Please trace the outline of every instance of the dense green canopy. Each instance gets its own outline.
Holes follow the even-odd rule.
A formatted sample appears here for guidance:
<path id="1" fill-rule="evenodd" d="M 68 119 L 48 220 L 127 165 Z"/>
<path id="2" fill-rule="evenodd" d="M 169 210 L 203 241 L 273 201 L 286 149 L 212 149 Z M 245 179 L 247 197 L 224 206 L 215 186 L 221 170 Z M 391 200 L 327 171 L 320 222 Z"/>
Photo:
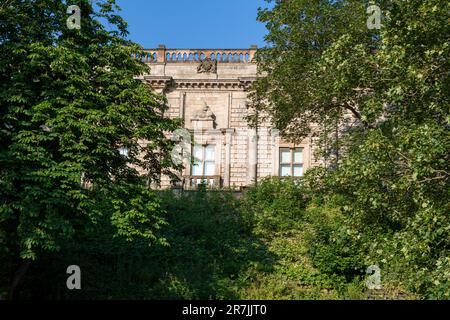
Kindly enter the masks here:
<path id="1" fill-rule="evenodd" d="M 75 1 L 81 10 L 80 29 L 67 27 L 68 7 L 73 2 L 44 0 L 3 0 L 0 5 L 0 252 L 3 266 L 9 261 L 6 272 L 10 275 L 22 261 L 36 260 L 41 252 L 59 249 L 61 241 L 100 218 L 110 217 L 118 233 L 130 240 L 136 236 L 147 238 L 151 243 L 159 238 L 157 231 L 163 222 L 158 198 L 145 186 L 157 180 L 160 173 L 171 166 L 170 153 L 171 142 L 166 139 L 164 132 L 174 130 L 176 123 L 161 116 L 165 108 L 164 100 L 150 92 L 149 88 L 135 77 L 149 71 L 147 66 L 134 57 L 140 53 L 139 46 L 125 39 L 127 34 L 125 21 L 116 14 L 115 0 L 100 1 L 93 7 L 88 0 Z M 129 154 L 119 151 L 125 147 Z"/>
<path id="2" fill-rule="evenodd" d="M 314 183 L 328 190 L 330 196 L 339 196 L 341 205 L 348 219 L 348 227 L 360 235 L 379 233 L 368 240 L 366 252 L 372 262 L 386 261 L 386 267 L 394 270 L 396 264 L 402 265 L 397 274 L 399 279 L 408 271 L 417 276 L 404 276 L 416 290 L 430 291 L 434 297 L 449 296 L 450 256 L 450 56 L 450 4 L 447 0 L 333 1 L 286 0 L 277 2 L 272 8 L 259 11 L 259 20 L 266 23 L 269 33 L 267 37 L 268 46 L 259 52 L 259 67 L 263 76 L 254 87 L 253 97 L 256 105 L 289 139 L 299 140 L 308 135 L 318 135 L 320 146 L 320 157 L 333 165 L 331 170 L 322 172 L 323 181 Z M 368 29 L 366 8 L 375 2 L 382 12 L 380 29 Z"/>

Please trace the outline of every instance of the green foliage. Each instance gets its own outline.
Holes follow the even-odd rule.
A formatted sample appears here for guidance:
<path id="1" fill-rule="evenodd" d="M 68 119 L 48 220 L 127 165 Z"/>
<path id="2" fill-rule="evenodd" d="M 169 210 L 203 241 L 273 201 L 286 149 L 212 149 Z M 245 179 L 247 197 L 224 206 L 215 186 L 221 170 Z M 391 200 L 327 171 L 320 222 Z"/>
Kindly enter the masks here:
<path id="1" fill-rule="evenodd" d="M 170 247 L 152 256 L 158 262 L 161 275 L 152 295 L 159 299 L 167 298 L 202 299 L 236 299 L 239 286 L 235 281 L 248 266 L 271 269 L 272 258 L 266 251 L 265 245 L 252 234 L 249 224 L 243 217 L 237 209 L 237 205 L 232 193 L 199 191 L 192 193 L 183 194 L 175 199 L 170 192 L 164 195 L 166 210 L 170 213 L 168 217 L 169 223 L 166 234 Z"/>
<path id="2" fill-rule="evenodd" d="M 349 227 L 341 213 L 340 210 L 329 206 L 330 207 L 310 207 L 307 212 L 307 216 L 306 220 L 309 222 L 308 231 L 306 238 L 308 243 L 308 251 L 314 266 L 324 274 L 344 277 L 346 281 L 351 282 L 356 277 L 363 275 L 366 267 L 364 264 L 364 255 L 362 255 L 361 235 L 356 232 Z"/>
<path id="3" fill-rule="evenodd" d="M 315 266 L 311 254 L 310 233 L 317 227 L 303 218 L 308 215 L 319 217 L 313 209 L 300 215 L 288 226 L 278 219 L 279 227 L 273 224 L 264 229 L 253 220 L 259 219 L 238 202 L 249 202 L 250 192 L 240 200 L 235 199 L 234 194 L 224 191 L 203 191 L 178 194 L 168 191 L 162 193 L 160 207 L 164 212 L 168 223 L 161 231 L 166 241 L 150 245 L 143 237 L 129 243 L 126 238 L 117 236 L 117 231 L 111 220 L 106 217 L 97 220 L 95 227 L 84 228 L 74 235 L 73 241 L 65 242 L 59 253 L 46 252 L 41 259 L 32 264 L 23 284 L 19 288 L 19 297 L 24 299 L 36 297 L 51 299 L 356 299 L 365 297 L 357 279 L 348 282 L 342 274 L 324 272 Z M 68 291 L 65 286 L 67 265 L 80 265 L 82 273 L 82 290 Z M 268 179 L 267 184 L 278 185 L 280 192 L 291 187 L 284 181 L 282 185 Z M 295 199 L 285 198 L 293 205 Z M 269 200 L 265 205 L 274 207 Z M 266 184 L 264 192 L 269 192 Z"/>
<path id="4" fill-rule="evenodd" d="M 247 270 L 245 274 L 252 279 L 253 285 L 244 289 L 243 298 L 262 299 L 355 299 L 364 297 L 360 282 L 364 267 L 364 261 L 360 245 L 353 242 L 354 234 L 350 233 L 337 206 L 317 206 L 323 201 L 318 194 L 321 169 L 309 171 L 306 178 L 298 179 L 289 179 L 271 178 L 265 179 L 256 187 L 251 187 L 240 201 L 240 209 L 243 215 L 250 218 L 255 234 L 265 239 L 268 248 L 277 258 L 273 268 L 275 272 L 265 273 Z"/>
<path id="5" fill-rule="evenodd" d="M 258 52 L 258 64 L 262 77 L 255 83 L 252 96 L 256 106 L 265 113 L 286 138 L 301 139 L 314 132 L 323 138 L 329 135 L 328 129 L 336 125 L 341 119 L 345 112 L 357 113 L 353 106 L 360 99 L 355 94 L 354 88 L 359 86 L 364 79 L 372 77 L 373 71 L 369 62 L 369 54 L 378 41 L 366 27 L 365 7 L 363 1 L 323 1 L 291 0 L 289 1 L 277 1 L 273 8 L 260 10 L 258 20 L 266 25 L 269 32 L 265 39 L 269 44 Z"/>
<path id="6" fill-rule="evenodd" d="M 87 0 L 78 1 L 83 11 L 82 30 L 66 29 L 66 2 L 36 1 L 14 1 L 14 6 L 0 6 L 0 294 L 7 290 L 16 273 L 29 259 L 34 259 L 17 296 L 23 298 L 234 299 L 352 299 L 365 297 L 363 277 L 366 266 L 380 265 L 384 291 L 412 293 L 423 299 L 450 299 L 450 161 L 449 2 L 445 0 L 378 1 L 384 15 L 382 30 L 367 30 L 364 1 L 277 1 L 273 8 L 259 11 L 259 20 L 267 24 L 269 46 L 258 53 L 259 70 L 264 74 L 255 84 L 252 95 L 260 117 L 267 116 L 290 140 L 300 140 L 313 133 L 318 137 L 320 156 L 327 166 L 311 170 L 302 180 L 267 179 L 247 191 L 239 202 L 228 192 L 166 193 L 159 195 L 145 187 L 173 165 L 168 157 L 171 145 L 163 133 L 175 129 L 176 122 L 161 117 L 165 108 L 163 100 L 135 78 L 149 69 L 132 56 L 141 53 L 138 46 L 125 40 L 127 24 L 115 13 L 114 0 L 108 0 L 95 12 Z M 77 293 L 65 290 L 65 269 L 74 263 L 83 269 L 83 290 Z M 104 18 L 115 28 L 108 32 L 100 22 Z M 128 147 L 128 158 L 119 154 L 119 147 Z"/>
<path id="7" fill-rule="evenodd" d="M 249 226 L 238 211 L 232 194 L 224 192 L 192 192 L 175 196 L 170 190 L 161 195 L 161 209 L 165 210 L 168 224 L 162 231 L 166 242 L 149 246 L 149 242 L 141 238 L 133 242 L 128 242 L 122 237 L 115 237 L 117 231 L 109 219 L 99 220 L 95 228 L 90 228 L 76 234 L 73 242 L 66 242 L 62 250 L 57 254 L 49 253 L 41 260 L 33 264 L 22 287 L 21 298 L 38 296 L 56 299 L 235 299 L 240 297 L 239 291 L 250 283 L 244 279 L 245 270 L 271 271 L 275 256 L 268 252 L 264 243 L 253 235 Z M 72 264 L 78 264 L 82 271 L 82 291 L 68 291 L 65 287 L 66 267 Z"/>
<path id="8" fill-rule="evenodd" d="M 246 193 L 240 204 L 243 210 L 255 224 L 256 231 L 260 231 L 264 234 L 270 236 L 273 232 L 291 229 L 296 222 L 300 219 L 306 206 L 308 201 L 308 197 L 305 193 L 301 191 L 301 187 L 300 180 L 290 179 L 267 178 L 261 181 L 257 188 L 250 188 Z"/>
<path id="9" fill-rule="evenodd" d="M 257 107 L 266 114 L 288 139 L 301 140 L 312 133 L 319 137 L 320 156 L 327 164 L 333 159 L 333 165 L 326 170 L 315 170 L 315 177 L 304 183 L 316 191 L 317 215 L 321 222 L 312 220 L 313 230 L 311 251 L 313 261 L 323 272 L 352 275 L 351 269 L 360 270 L 364 265 L 377 264 L 382 268 L 383 286 L 409 290 L 425 298 L 449 298 L 448 278 L 450 190 L 450 102 L 449 98 L 450 42 L 450 3 L 444 0 L 376 1 L 383 13 L 382 30 L 369 30 L 365 25 L 367 18 L 363 1 L 312 1 L 294 0 L 278 2 L 270 9 L 260 11 L 259 20 L 266 23 L 269 33 L 267 37 L 270 46 L 260 51 L 258 63 L 261 71 L 266 74 L 254 85 L 253 98 Z M 333 217 L 328 216 L 330 207 L 343 213 Z"/>
<path id="10" fill-rule="evenodd" d="M 2 266 L 7 275 L 1 279 L 0 287 L 8 286 L 18 267 L 38 258 L 46 251 L 59 251 L 63 244 L 87 224 L 106 217 L 111 218 L 119 234 L 128 239 L 143 237 L 152 243 L 159 238 L 158 231 L 163 222 L 157 198 L 146 190 L 146 184 L 158 180 L 158 174 L 171 168 L 170 153 L 172 142 L 165 137 L 165 132 L 175 130 L 177 123 L 162 116 L 166 106 L 162 98 L 152 93 L 137 77 L 149 71 L 146 65 L 133 56 L 140 54 L 140 47 L 126 39 L 126 23 L 118 15 L 114 0 L 100 1 L 94 6 L 87 0 L 71 2 L 46 0 L 24 1 L 14 0 L 0 7 L 0 233 L 0 242 Z M 82 12 L 81 30 L 69 30 L 66 25 L 68 4 L 78 4 Z M 118 151 L 125 146 L 129 151 L 126 157 Z M 101 21 L 109 23 L 107 29 Z"/>

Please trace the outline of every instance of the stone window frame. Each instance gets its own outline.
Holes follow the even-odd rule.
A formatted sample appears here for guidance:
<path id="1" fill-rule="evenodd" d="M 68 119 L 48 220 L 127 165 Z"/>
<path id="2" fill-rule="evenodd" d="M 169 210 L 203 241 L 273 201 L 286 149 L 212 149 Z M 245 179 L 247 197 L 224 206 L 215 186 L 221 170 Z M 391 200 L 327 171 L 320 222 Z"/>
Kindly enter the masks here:
<path id="1" fill-rule="evenodd" d="M 193 160 L 190 166 L 190 176 L 212 177 L 217 175 L 217 145 L 215 144 L 192 144 L 192 154 Z M 201 165 L 201 174 L 199 175 L 194 175 L 195 153 L 195 148 L 197 147 L 201 147 L 202 149 L 202 159 L 200 159 Z M 206 166 L 205 165 L 207 162 L 212 163 L 214 170 L 213 174 L 208 175 L 207 176 L 205 170 Z M 208 147 L 210 147 L 214 150 L 214 154 L 213 159 L 206 159 L 206 151 Z"/>
<path id="2" fill-rule="evenodd" d="M 279 147 L 278 173 L 280 177 L 299 177 L 303 176 L 304 172 L 305 165 L 304 156 L 304 152 L 305 148 L 300 146 L 287 146 L 283 147 Z M 282 152 L 287 150 L 290 152 L 290 157 L 289 162 L 283 162 L 282 159 Z M 290 168 L 290 175 L 286 176 L 282 176 L 282 167 L 288 165 Z M 299 150 L 301 151 L 302 161 L 300 162 L 295 162 L 295 152 L 297 151 Z M 302 171 L 302 175 L 294 175 L 294 168 L 296 167 L 301 167 Z"/>
<path id="3" fill-rule="evenodd" d="M 223 154 L 222 145 L 224 142 L 224 138 L 221 130 L 217 129 L 203 130 L 197 130 L 186 128 L 190 132 L 192 141 L 191 146 L 191 155 L 193 155 L 193 148 L 195 144 L 200 145 L 215 145 L 215 167 L 214 171 L 216 176 L 221 176 L 221 170 L 223 165 L 222 160 L 222 152 Z M 192 164 L 190 160 L 185 160 L 183 164 L 184 168 L 183 175 L 187 177 L 192 177 Z"/>
<path id="4" fill-rule="evenodd" d="M 300 143 L 291 143 L 286 141 L 281 138 L 275 138 L 272 145 L 272 176 L 281 177 L 280 172 L 280 149 L 285 148 L 303 148 L 303 175 L 311 166 L 311 147 L 310 142 L 306 139 Z"/>

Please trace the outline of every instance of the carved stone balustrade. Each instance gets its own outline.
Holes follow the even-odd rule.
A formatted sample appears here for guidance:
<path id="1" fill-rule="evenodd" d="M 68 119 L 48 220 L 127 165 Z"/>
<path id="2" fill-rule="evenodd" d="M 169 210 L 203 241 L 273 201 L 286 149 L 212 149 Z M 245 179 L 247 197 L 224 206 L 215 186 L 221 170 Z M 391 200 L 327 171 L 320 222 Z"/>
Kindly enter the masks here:
<path id="1" fill-rule="evenodd" d="M 172 63 L 199 62 L 208 59 L 222 63 L 252 63 L 254 60 L 255 54 L 257 50 L 257 46 L 252 46 L 248 49 L 167 49 L 164 45 L 160 45 L 157 49 L 144 49 L 142 56 L 136 56 L 136 58 L 140 59 L 144 62 L 149 63 Z"/>

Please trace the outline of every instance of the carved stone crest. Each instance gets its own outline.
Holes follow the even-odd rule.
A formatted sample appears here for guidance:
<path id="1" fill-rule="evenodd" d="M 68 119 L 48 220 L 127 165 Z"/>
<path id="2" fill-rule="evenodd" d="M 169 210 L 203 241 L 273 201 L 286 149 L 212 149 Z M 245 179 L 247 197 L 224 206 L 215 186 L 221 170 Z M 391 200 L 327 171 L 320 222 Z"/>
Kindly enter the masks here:
<path id="1" fill-rule="evenodd" d="M 215 120 L 215 116 L 213 112 L 211 110 L 209 106 L 205 103 L 204 102 L 204 107 L 198 112 L 194 115 L 194 119 L 199 120 Z"/>
<path id="2" fill-rule="evenodd" d="M 201 61 L 197 69 L 197 72 L 200 73 L 216 73 L 217 71 L 217 62 L 215 59 L 214 61 L 209 58 L 205 58 L 205 59 Z"/>
<path id="3" fill-rule="evenodd" d="M 193 124 L 193 128 L 196 130 L 214 129 L 216 125 L 215 121 L 216 117 L 209 107 L 206 103 L 204 103 L 204 107 L 196 113 L 195 113 L 191 119 L 191 121 Z"/>

